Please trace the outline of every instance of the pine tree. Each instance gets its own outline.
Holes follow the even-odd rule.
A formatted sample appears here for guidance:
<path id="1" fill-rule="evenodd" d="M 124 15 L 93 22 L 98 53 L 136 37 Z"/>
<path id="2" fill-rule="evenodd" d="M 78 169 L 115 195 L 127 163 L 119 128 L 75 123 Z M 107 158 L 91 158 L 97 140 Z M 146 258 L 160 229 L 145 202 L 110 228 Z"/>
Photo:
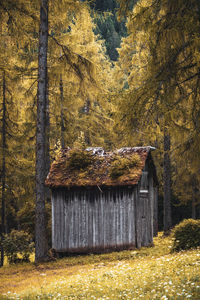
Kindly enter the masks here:
<path id="1" fill-rule="evenodd" d="M 116 0 L 102 1 L 97 0 L 95 1 L 90 3 L 90 6 L 95 10 L 94 19 L 96 26 L 95 30 L 95 34 L 98 34 L 101 38 L 101 39 L 105 40 L 105 44 L 106 50 L 108 55 L 112 61 L 116 61 L 118 57 L 117 47 L 118 49 L 120 46 L 122 36 L 126 36 L 126 31 L 125 22 L 124 20 L 120 22 L 118 21 L 117 16 L 117 12 L 118 4 Z"/>

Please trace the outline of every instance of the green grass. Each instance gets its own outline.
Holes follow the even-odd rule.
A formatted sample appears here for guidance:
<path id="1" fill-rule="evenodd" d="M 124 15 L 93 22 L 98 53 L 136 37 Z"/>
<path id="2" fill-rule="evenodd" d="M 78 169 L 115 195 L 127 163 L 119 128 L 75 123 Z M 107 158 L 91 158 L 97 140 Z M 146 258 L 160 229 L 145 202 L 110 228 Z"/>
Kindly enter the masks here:
<path id="1" fill-rule="evenodd" d="M 108 254 L 71 257 L 58 260 L 55 262 L 37 265 L 31 264 L 26 264 L 15 266 L 6 266 L 0 269 L 0 283 L 6 282 L 4 287 L 0 285 L 1 299 L 107 299 L 200 299 L 200 249 L 170 254 L 172 242 L 170 238 L 162 238 L 160 234 L 154 241 L 155 246 L 138 250 L 117 252 Z"/>

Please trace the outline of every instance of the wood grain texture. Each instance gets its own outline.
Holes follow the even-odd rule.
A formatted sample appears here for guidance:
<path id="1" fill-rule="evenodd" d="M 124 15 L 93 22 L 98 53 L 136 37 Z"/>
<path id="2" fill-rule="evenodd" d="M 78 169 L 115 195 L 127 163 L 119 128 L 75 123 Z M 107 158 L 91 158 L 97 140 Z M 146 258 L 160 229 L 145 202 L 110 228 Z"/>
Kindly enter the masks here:
<path id="1" fill-rule="evenodd" d="M 84 252 L 88 249 L 101 249 L 134 247 L 136 242 L 135 237 L 135 198 L 137 194 L 135 188 L 127 189 L 128 188 L 105 189 L 101 193 L 98 189 L 92 188 L 90 189 L 76 189 L 76 191 L 70 191 L 62 189 L 55 189 L 52 193 L 52 247 L 58 251 L 69 251 L 77 249 Z"/>
<path id="2" fill-rule="evenodd" d="M 119 250 L 152 245 L 153 241 L 153 235 L 157 233 L 157 219 L 158 208 L 157 210 L 158 194 L 157 184 L 154 180 L 154 175 L 148 164 L 144 168 L 145 180 L 145 184 L 143 176 L 138 184 L 133 186 L 125 186 L 111 187 L 105 186 L 100 188 L 91 186 L 91 187 L 54 188 L 52 191 L 52 237 L 53 239 L 52 246 L 56 251 L 69 252 L 85 253 L 92 252 L 102 252 L 112 250 Z"/>

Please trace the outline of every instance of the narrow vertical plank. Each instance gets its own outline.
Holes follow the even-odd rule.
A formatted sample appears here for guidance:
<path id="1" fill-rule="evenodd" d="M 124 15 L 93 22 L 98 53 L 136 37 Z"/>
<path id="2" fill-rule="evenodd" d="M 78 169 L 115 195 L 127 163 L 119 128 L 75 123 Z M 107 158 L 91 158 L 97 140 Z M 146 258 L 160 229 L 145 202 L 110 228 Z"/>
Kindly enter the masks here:
<path id="1" fill-rule="evenodd" d="M 60 238 L 60 234 L 59 219 L 59 195 L 57 190 L 56 193 L 56 199 L 55 203 L 56 213 L 56 221 L 57 219 L 56 224 L 56 249 L 60 250 L 59 240 Z"/>
<path id="2" fill-rule="evenodd" d="M 78 247 L 81 248 L 82 246 L 82 231 L 81 226 L 82 228 L 81 223 L 82 225 L 81 214 L 82 205 L 81 196 L 81 190 L 79 190 L 78 203 L 78 216 L 77 220 L 78 224 L 77 222 L 78 232 Z"/>
<path id="3" fill-rule="evenodd" d="M 59 202 L 60 198 L 59 191 L 57 191 L 56 196 L 56 203 L 57 219 L 57 220 L 56 237 L 57 235 L 56 243 L 59 250 L 60 248 L 60 207 Z"/>
<path id="4" fill-rule="evenodd" d="M 92 206 L 91 200 L 91 198 L 90 200 L 88 196 L 88 245 L 91 249 L 92 245 L 92 238 L 93 234 L 92 229 L 92 211 L 91 204 Z"/>
<path id="5" fill-rule="evenodd" d="M 60 198 L 61 203 L 60 208 L 60 227 L 61 225 L 60 232 L 61 237 L 60 239 L 61 243 L 60 246 L 63 251 L 64 247 L 64 234 L 65 236 L 64 227 L 64 194 L 62 190 L 61 191 L 60 196 L 61 200 Z"/>
<path id="6" fill-rule="evenodd" d="M 52 215 L 52 248 L 55 249 L 55 220 L 56 222 L 55 217 L 55 201 L 54 196 L 55 198 L 54 193 L 54 191 L 52 191 L 51 203 Z"/>
<path id="7" fill-rule="evenodd" d="M 71 215 L 70 222 L 70 229 L 69 244 L 69 248 L 73 248 L 74 247 L 73 238 L 73 230 L 74 216 L 74 212 L 73 197 L 74 196 L 70 197 L 70 211 Z"/>
<path id="8" fill-rule="evenodd" d="M 69 214 L 68 216 L 69 211 L 68 198 L 69 197 L 67 193 L 65 193 L 65 236 L 64 245 L 65 249 L 68 249 L 69 245 L 69 223 L 68 225 L 69 219 Z"/>
<path id="9" fill-rule="evenodd" d="M 131 202 L 131 197 L 132 193 L 130 189 L 127 199 L 127 232 L 128 230 L 127 235 L 128 244 L 131 244 L 131 230 L 132 232 L 131 228 L 132 230 L 131 225 L 131 218 L 132 220 L 131 215 L 132 215 Z"/>
<path id="10" fill-rule="evenodd" d="M 141 243 L 140 228 L 140 223 L 139 208 L 138 209 L 139 203 L 139 191 L 137 187 L 136 187 L 134 191 L 135 196 L 134 198 L 135 202 L 134 200 L 135 214 L 135 224 L 136 240 L 136 247 L 139 248 L 141 247 Z"/>
<path id="11" fill-rule="evenodd" d="M 96 200 L 93 193 L 92 194 L 92 217 L 93 215 L 92 220 L 92 225 L 93 237 L 92 246 L 95 247 L 96 243 L 96 238 L 95 234 L 96 230 L 96 213 L 95 215 L 96 211 L 96 206 L 95 208 L 96 204 Z"/>
<path id="12" fill-rule="evenodd" d="M 105 247 L 105 195 L 103 196 L 102 194 L 101 197 L 101 210 L 102 226 L 102 244 L 103 248 Z"/>
<path id="13" fill-rule="evenodd" d="M 131 221 L 130 219 L 131 225 L 131 243 L 133 243 L 136 247 L 136 235 L 135 220 L 135 206 L 134 208 L 135 201 L 135 197 L 134 188 L 132 189 L 131 202 Z"/>
<path id="14" fill-rule="evenodd" d="M 116 238 L 116 245 L 120 244 L 119 243 L 119 193 L 117 193 L 116 196 L 116 222 L 115 226 Z"/>
<path id="15" fill-rule="evenodd" d="M 89 244 L 89 200 L 87 196 L 86 198 L 86 194 L 84 190 L 84 195 L 85 203 L 86 207 L 85 205 L 86 211 L 85 209 L 86 215 L 86 232 L 85 241 L 85 245 L 88 246 Z"/>

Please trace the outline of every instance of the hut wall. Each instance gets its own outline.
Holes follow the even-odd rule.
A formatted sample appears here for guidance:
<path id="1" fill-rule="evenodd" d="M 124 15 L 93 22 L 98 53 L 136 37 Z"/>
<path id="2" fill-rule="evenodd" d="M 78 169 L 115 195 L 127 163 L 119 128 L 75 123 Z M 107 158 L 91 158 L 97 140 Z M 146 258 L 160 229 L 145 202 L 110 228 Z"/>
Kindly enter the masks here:
<path id="1" fill-rule="evenodd" d="M 147 246 L 152 244 L 153 242 L 154 220 L 154 212 L 156 218 L 156 211 L 154 210 L 155 196 L 156 198 L 153 176 L 152 172 L 151 172 L 148 164 L 146 164 L 145 169 L 143 172 L 143 174 L 139 184 L 139 190 L 140 190 L 138 199 L 136 202 L 136 237 L 137 235 L 136 242 L 138 248 L 139 248 L 143 246 Z"/>
<path id="2" fill-rule="evenodd" d="M 74 189 L 70 190 L 64 189 L 56 189 L 52 191 L 52 246 L 56 251 L 73 252 L 82 252 L 95 251 L 100 252 L 109 249 L 126 249 L 136 247 L 136 226 L 137 222 L 135 218 L 138 195 L 138 191 L 137 187 L 125 188 L 104 189 L 102 192 L 97 188 L 85 189 Z M 145 206 L 146 212 L 149 208 Z"/>
<path id="3" fill-rule="evenodd" d="M 136 231 L 137 239 L 137 248 L 139 248 L 143 246 L 149 246 L 153 241 L 153 231 L 152 224 L 153 226 L 152 219 L 152 209 L 153 211 L 152 202 L 151 193 L 150 191 L 148 192 L 140 192 L 139 198 L 138 199 L 136 203 L 136 217 L 137 215 L 136 227 L 137 233 Z"/>

